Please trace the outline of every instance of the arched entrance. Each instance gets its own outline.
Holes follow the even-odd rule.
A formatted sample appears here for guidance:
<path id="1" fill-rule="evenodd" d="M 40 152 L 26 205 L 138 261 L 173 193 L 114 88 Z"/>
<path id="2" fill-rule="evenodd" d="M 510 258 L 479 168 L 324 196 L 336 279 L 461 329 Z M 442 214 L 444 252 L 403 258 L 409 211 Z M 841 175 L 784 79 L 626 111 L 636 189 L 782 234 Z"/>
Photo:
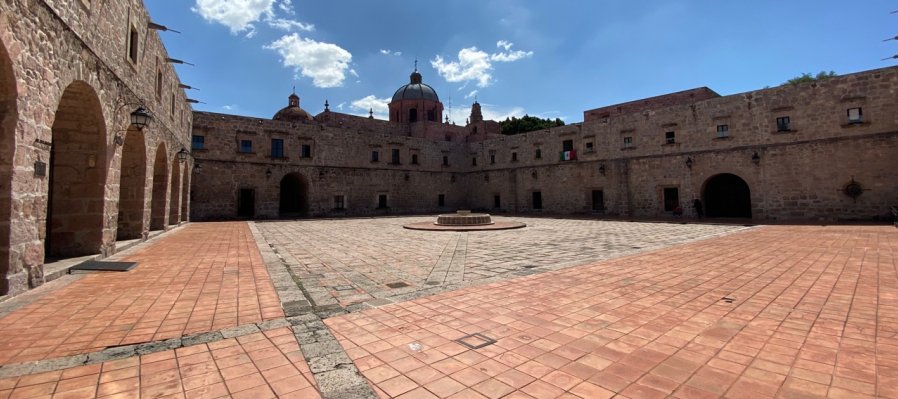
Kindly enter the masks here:
<path id="1" fill-rule="evenodd" d="M 176 225 L 180 222 L 179 213 L 180 209 L 181 177 L 181 170 L 182 170 L 180 162 L 176 158 L 172 160 L 170 195 L 169 217 L 168 222 L 169 225 Z"/>
<path id="2" fill-rule="evenodd" d="M 47 230 L 45 242 L 45 250 L 47 258 L 65 258 L 99 253 L 101 248 L 104 210 L 104 193 L 107 167 L 105 122 L 99 100 L 93 88 L 85 82 L 77 81 L 70 84 L 64 91 L 56 112 L 52 128 L 52 141 L 49 171 L 49 190 L 47 214 Z"/>
<path id="3" fill-rule="evenodd" d="M 280 203 L 279 212 L 281 216 L 306 216 L 308 213 L 308 185 L 302 175 L 298 173 L 290 173 L 283 177 L 280 183 Z"/>
<path id="4" fill-rule="evenodd" d="M 147 172 L 146 163 L 146 148 L 143 134 L 136 129 L 132 128 L 127 131 L 122 151 L 120 184 L 119 189 L 119 206 L 117 234 L 116 240 L 125 240 L 141 238 L 144 228 L 144 214 L 146 188 L 145 184 Z"/>
<path id="5" fill-rule="evenodd" d="M 12 63 L 9 57 L 4 44 L 0 41 L 0 296 L 9 292 L 6 276 L 9 274 L 11 210 L 12 177 L 15 140 L 15 131 L 17 120 L 17 95 L 15 75 L 12 68 Z"/>
<path id="6" fill-rule="evenodd" d="M 156 151 L 154 164 L 152 197 L 151 212 L 151 230 L 162 230 L 165 228 L 166 216 L 166 194 L 168 171 L 167 149 L 164 143 L 160 143 Z"/>
<path id="7" fill-rule="evenodd" d="M 706 181 L 703 192 L 705 210 L 708 217 L 751 218 L 752 214 L 751 209 L 751 198 L 749 186 L 743 179 L 733 174 L 726 173 L 713 176 Z"/>

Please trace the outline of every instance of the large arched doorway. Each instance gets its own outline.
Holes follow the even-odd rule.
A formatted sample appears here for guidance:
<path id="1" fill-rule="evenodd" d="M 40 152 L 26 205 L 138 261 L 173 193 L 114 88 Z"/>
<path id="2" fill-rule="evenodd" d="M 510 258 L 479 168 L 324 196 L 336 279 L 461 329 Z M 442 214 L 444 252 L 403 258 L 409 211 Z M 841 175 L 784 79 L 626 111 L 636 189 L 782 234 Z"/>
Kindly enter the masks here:
<path id="1" fill-rule="evenodd" d="M 102 237 L 104 206 L 104 194 L 107 168 L 106 157 L 106 139 L 105 124 L 99 99 L 91 86 L 80 80 L 69 85 L 64 92 L 57 108 L 52 128 L 52 141 L 49 172 L 49 190 L 47 216 L 47 230 L 44 249 L 48 258 L 65 258 L 99 253 L 102 246 Z"/>
<path id="2" fill-rule="evenodd" d="M 180 220 L 179 215 L 181 194 L 181 170 L 182 170 L 180 162 L 175 158 L 172 162 L 170 193 L 169 215 L 168 224 L 171 225 L 177 225 Z"/>
<path id="3" fill-rule="evenodd" d="M 17 95 L 15 75 L 12 68 L 12 63 L 9 57 L 4 44 L 0 41 L 0 295 L 8 294 L 9 288 L 6 277 L 9 273 L 11 210 L 12 177 L 15 142 L 15 130 L 18 116 L 17 107 Z"/>
<path id="4" fill-rule="evenodd" d="M 160 143 L 156 151 L 154 164 L 152 197 L 151 212 L 151 230 L 162 230 L 165 228 L 166 216 L 166 191 L 168 180 L 168 160 L 166 147 L 164 143 Z"/>
<path id="5" fill-rule="evenodd" d="M 119 208 L 117 230 L 117 240 L 127 240 L 141 238 L 144 228 L 144 214 L 146 186 L 146 148 L 143 134 L 134 127 L 127 131 L 122 151 L 119 193 Z"/>
<path id="6" fill-rule="evenodd" d="M 280 204 L 279 211 L 281 216 L 306 216 L 308 213 L 308 185 L 302 175 L 298 173 L 290 173 L 282 178 L 280 185 Z"/>
<path id="7" fill-rule="evenodd" d="M 737 176 L 732 174 L 725 173 L 711 177 L 705 184 L 703 193 L 705 209 L 708 217 L 751 218 L 752 214 L 751 209 L 751 199 L 749 186 L 744 180 Z"/>

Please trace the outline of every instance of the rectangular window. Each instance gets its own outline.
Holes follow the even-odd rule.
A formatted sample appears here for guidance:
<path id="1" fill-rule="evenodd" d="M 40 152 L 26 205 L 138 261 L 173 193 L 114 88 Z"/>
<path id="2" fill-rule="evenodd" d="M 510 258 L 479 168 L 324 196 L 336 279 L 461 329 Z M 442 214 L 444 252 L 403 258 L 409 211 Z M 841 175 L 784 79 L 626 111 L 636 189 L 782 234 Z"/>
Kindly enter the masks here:
<path id="1" fill-rule="evenodd" d="M 665 133 L 665 144 L 675 144 L 676 141 L 675 136 L 675 132 L 671 131 Z"/>
<path id="2" fill-rule="evenodd" d="M 386 194 L 379 194 L 378 197 L 378 209 L 384 209 L 388 207 L 388 201 L 387 203 L 388 198 Z"/>
<path id="3" fill-rule="evenodd" d="M 444 207 L 445 205 L 445 195 L 443 194 L 439 194 L 438 197 L 438 206 L 440 207 Z"/>
<path id="4" fill-rule="evenodd" d="M 472 159 L 472 166 L 477 166 L 477 158 L 475 157 L 473 158 Z"/>
<path id="5" fill-rule="evenodd" d="M 623 148 L 632 148 L 633 146 L 633 138 L 630 136 L 628 136 L 623 138 Z"/>
<path id="6" fill-rule="evenodd" d="M 542 201 L 541 192 L 537 191 L 536 191 L 532 193 L 532 209 L 537 210 L 543 209 L 542 208 Z"/>
<path id="7" fill-rule="evenodd" d="M 161 98 L 163 83 L 163 76 L 161 70 L 157 70 L 156 83 L 156 94 L 157 100 Z"/>
<path id="8" fill-rule="evenodd" d="M 784 117 L 777 117 L 776 120 L 777 127 L 777 131 L 782 132 L 787 132 L 791 131 L 790 126 L 790 119 L 789 115 Z"/>
<path id="9" fill-rule="evenodd" d="M 417 165 L 418 163 L 418 154 L 412 154 L 411 159 L 411 164 Z"/>
<path id="10" fill-rule="evenodd" d="M 535 159 L 541 159 L 541 149 L 536 149 L 535 152 Z"/>
<path id="11" fill-rule="evenodd" d="M 586 145 L 586 152 L 594 152 L 594 146 L 593 142 L 587 142 Z"/>
<path id="12" fill-rule="evenodd" d="M 139 35 L 136 29 L 132 27 L 130 31 L 128 43 L 128 56 L 132 63 L 137 63 L 138 58 Z"/>
<path id="13" fill-rule="evenodd" d="M 334 209 L 338 210 L 342 210 L 345 209 L 345 196 L 343 195 L 335 195 L 334 198 Z"/>
<path id="14" fill-rule="evenodd" d="M 198 135 L 193 135 L 192 138 L 192 149 L 195 150 L 200 150 L 204 149 L 204 136 Z"/>
<path id="15" fill-rule="evenodd" d="M 391 152 L 391 164 L 395 165 L 399 165 L 400 163 L 400 150 L 398 149 L 392 149 Z"/>
<path id="16" fill-rule="evenodd" d="M 568 151 L 573 151 L 573 140 L 564 140 L 563 143 L 563 151 L 567 152 Z"/>
<path id="17" fill-rule="evenodd" d="M 501 199 L 500 195 L 496 194 L 498 195 L 494 195 L 494 208 L 499 209 L 497 208 L 501 208 Z"/>
<path id="18" fill-rule="evenodd" d="M 491 154 L 490 157 L 490 164 L 494 164 L 496 163 L 495 159 L 495 155 L 493 154 Z"/>
<path id="19" fill-rule="evenodd" d="M 862 123 L 862 110 L 859 106 L 858 108 L 851 108 L 847 110 L 848 120 L 849 123 L 852 124 L 858 123 Z"/>
<path id="20" fill-rule="evenodd" d="M 592 190 L 591 195 L 591 207 L 592 211 L 597 212 L 604 210 L 604 195 L 602 190 Z"/>
<path id="21" fill-rule="evenodd" d="M 445 166 L 449 166 L 449 161 L 448 156 L 443 156 L 442 161 L 442 165 Z"/>
<path id="22" fill-rule="evenodd" d="M 720 138 L 724 138 L 729 137 L 728 129 L 728 125 L 724 124 L 722 125 L 717 125 L 717 137 Z"/>
<path id="23" fill-rule="evenodd" d="M 371 152 L 371 162 L 379 162 L 379 152 L 375 150 Z"/>
<path id="24" fill-rule="evenodd" d="M 301 155 L 300 153 L 301 158 L 311 158 L 311 145 L 307 144 L 303 144 L 302 146 L 301 144 Z"/>
<path id="25" fill-rule="evenodd" d="M 252 141 L 250 140 L 240 140 L 239 151 L 239 152 L 244 153 L 252 153 L 253 151 L 252 145 Z"/>
<path id="26" fill-rule="evenodd" d="M 271 158 L 284 158 L 284 146 L 283 139 L 271 139 Z"/>
<path id="27" fill-rule="evenodd" d="M 512 162 L 516 162 L 518 161 L 517 156 L 517 152 L 512 152 L 511 160 Z"/>

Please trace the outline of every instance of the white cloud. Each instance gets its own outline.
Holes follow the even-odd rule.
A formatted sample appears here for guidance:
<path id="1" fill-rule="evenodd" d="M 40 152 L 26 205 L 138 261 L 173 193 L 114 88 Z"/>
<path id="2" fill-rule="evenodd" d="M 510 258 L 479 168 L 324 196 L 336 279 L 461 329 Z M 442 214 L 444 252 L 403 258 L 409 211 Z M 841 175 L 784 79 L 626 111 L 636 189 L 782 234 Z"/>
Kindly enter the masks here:
<path id="1" fill-rule="evenodd" d="M 286 31 L 292 31 L 296 30 L 301 31 L 315 31 L 315 25 L 298 21 L 282 18 L 272 17 L 265 19 L 268 25 L 273 28 L 280 29 Z"/>
<path id="2" fill-rule="evenodd" d="M 235 111 L 239 109 L 240 107 L 236 104 L 228 104 L 230 105 L 225 105 L 221 106 L 221 109 L 225 111 Z"/>
<path id="3" fill-rule="evenodd" d="M 207 21 L 220 23 L 228 27 L 233 35 L 246 30 L 252 31 L 253 28 L 252 23 L 258 21 L 263 15 L 271 15 L 273 0 L 196 0 L 196 5 L 191 9 L 195 12 L 201 15 Z"/>
<path id="4" fill-rule="evenodd" d="M 284 36 L 264 47 L 276 51 L 281 55 L 284 67 L 293 67 L 299 75 L 312 78 L 315 86 L 321 88 L 337 87 L 342 85 L 352 57 L 351 53 L 333 43 L 326 43 L 300 37 L 297 33 Z"/>
<path id="5" fill-rule="evenodd" d="M 342 102 L 338 104 L 337 107 L 338 110 L 343 110 L 346 104 L 346 102 Z"/>
<path id="6" fill-rule="evenodd" d="M 355 69 L 349 69 L 349 71 L 348 72 L 355 77 L 359 77 L 359 75 Z"/>
<path id="7" fill-rule="evenodd" d="M 278 6 L 281 10 L 290 15 L 295 15 L 295 12 L 292 6 L 292 0 L 282 0 L 279 4 Z"/>
<path id="8" fill-rule="evenodd" d="M 431 64 L 443 78 L 450 82 L 461 82 L 476 81 L 479 87 L 489 86 L 492 80 L 493 62 L 512 62 L 533 56 L 533 51 L 510 50 L 514 44 L 500 39 L 497 43 L 497 47 L 505 49 L 505 51 L 490 54 L 475 47 L 464 48 L 459 51 L 457 61 L 447 61 L 438 55 L 432 60 Z"/>
<path id="9" fill-rule="evenodd" d="M 388 119 L 389 111 L 388 103 L 392 99 L 388 98 L 378 98 L 373 95 L 368 95 L 368 96 L 352 101 L 350 107 L 353 111 L 357 111 L 355 114 L 362 116 L 368 116 L 369 110 L 373 110 L 375 117 L 379 119 Z"/>
<path id="10" fill-rule="evenodd" d="M 388 55 L 401 56 L 403 52 L 399 51 L 395 51 L 395 52 L 388 49 L 380 49 L 379 52 L 384 55 Z"/>
<path id="11" fill-rule="evenodd" d="M 474 97 L 478 94 L 478 90 L 474 90 L 470 92 L 463 98 L 468 99 Z"/>

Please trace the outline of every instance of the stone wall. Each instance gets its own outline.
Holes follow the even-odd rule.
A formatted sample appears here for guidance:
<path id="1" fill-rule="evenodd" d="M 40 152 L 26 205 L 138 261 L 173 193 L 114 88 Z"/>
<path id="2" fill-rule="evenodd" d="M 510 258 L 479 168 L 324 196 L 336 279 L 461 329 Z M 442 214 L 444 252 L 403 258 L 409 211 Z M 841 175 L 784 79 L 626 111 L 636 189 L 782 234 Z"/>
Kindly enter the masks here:
<path id="1" fill-rule="evenodd" d="M 168 56 L 156 32 L 148 28 L 149 16 L 140 1 L 110 0 L 101 3 L 78 0 L 14 0 L 0 3 L 0 71 L 2 115 L 3 124 L 0 133 L 0 231 L 0 294 L 14 294 L 42 283 L 45 253 L 61 256 L 95 254 L 107 255 L 114 252 L 119 220 L 119 200 L 122 154 L 143 154 L 138 163 L 125 161 L 129 169 L 144 167 L 148 172 L 140 187 L 127 187 L 131 200 L 141 197 L 134 192 L 143 190 L 143 209 L 129 211 L 144 214 L 123 219 L 131 236 L 136 228 L 145 237 L 149 226 L 153 160 L 161 143 L 168 161 L 166 177 L 172 174 L 171 165 L 179 165 L 175 153 L 189 145 L 192 112 L 174 70 L 166 60 Z M 129 113 L 142 104 L 155 116 L 152 124 L 141 131 L 129 128 Z M 75 151 L 68 161 L 61 156 L 55 170 L 50 154 L 63 152 L 66 147 Z M 66 203 L 75 207 L 71 213 L 51 212 L 48 224 L 48 209 L 63 209 Z M 133 29 L 138 47 L 134 53 L 128 52 Z M 169 200 L 171 193 L 165 192 L 166 203 L 180 203 L 180 199 Z M 127 135 L 140 135 L 140 141 L 126 140 Z M 80 244 L 77 248 L 63 249 L 68 242 Z M 134 218 L 142 220 L 143 228 L 134 227 Z M 135 151 L 123 151 L 123 146 L 137 146 Z M 53 239 L 48 242 L 48 227 L 52 232 Z M 50 242 L 60 248 L 49 250 Z M 124 179 L 128 185 L 133 185 L 133 179 Z"/>

